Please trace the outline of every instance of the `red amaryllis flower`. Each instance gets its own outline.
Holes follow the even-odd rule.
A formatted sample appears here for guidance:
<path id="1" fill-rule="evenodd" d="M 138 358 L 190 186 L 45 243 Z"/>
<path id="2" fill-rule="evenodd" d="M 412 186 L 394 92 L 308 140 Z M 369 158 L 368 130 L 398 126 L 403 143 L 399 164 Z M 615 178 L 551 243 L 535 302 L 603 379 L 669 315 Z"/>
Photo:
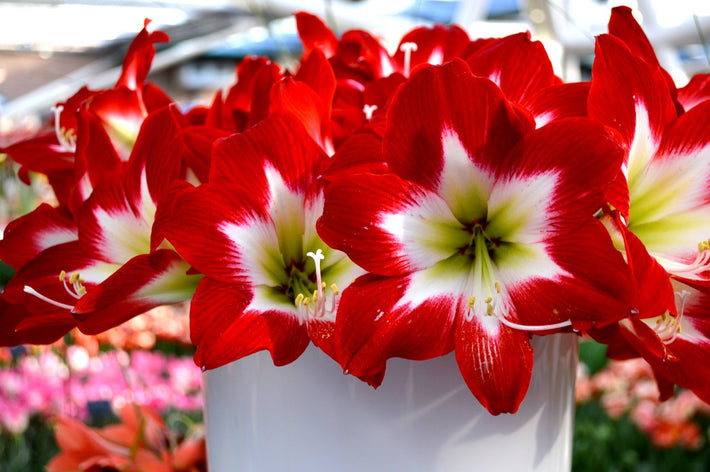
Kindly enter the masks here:
<path id="1" fill-rule="evenodd" d="M 389 109 L 381 156 L 384 165 L 375 173 L 369 171 L 343 178 L 343 169 L 327 184 L 324 212 L 317 229 L 326 243 L 347 253 L 354 261 L 370 272 L 345 289 L 336 320 L 337 357 L 345 370 L 376 385 L 382 380 L 388 357 L 424 359 L 454 351 L 464 379 L 475 396 L 493 414 L 516 411 L 528 387 L 532 365 L 529 331 L 550 331 L 571 325 L 582 327 L 597 321 L 615 320 L 627 315 L 631 308 L 624 299 L 630 286 L 624 262 L 593 215 L 601 203 L 601 192 L 619 164 L 621 151 L 600 126 L 583 119 L 560 120 L 537 130 L 528 115 L 517 113 L 492 81 L 474 76 L 465 63 L 457 59 L 447 64 L 419 70 L 397 93 Z M 349 150 L 348 161 L 361 164 L 374 152 L 370 145 L 358 161 L 356 148 Z M 608 273 L 620 273 L 612 282 Z"/>
<path id="2" fill-rule="evenodd" d="M 626 154 L 608 198 L 614 208 L 603 217 L 620 250 L 624 252 L 635 277 L 640 310 L 638 314 L 600 332 L 589 332 L 601 341 L 610 343 L 610 352 L 622 358 L 640 354 L 653 365 L 663 393 L 669 396 L 673 383 L 700 391 L 708 391 L 707 380 L 699 383 L 692 379 L 702 367 L 702 352 L 708 344 L 703 313 L 695 299 L 710 286 L 710 245 L 707 241 L 710 233 L 710 126 L 705 118 L 710 111 L 710 102 L 700 103 L 678 117 L 674 88 L 649 52 L 640 55 L 638 45 L 632 49 L 614 35 L 602 35 L 598 38 L 589 101 L 589 115 L 616 129 L 626 148 Z M 619 22 L 619 10 L 614 10 L 612 22 Z M 685 317 L 689 307 L 695 307 L 692 316 Z"/>
<path id="3" fill-rule="evenodd" d="M 182 138 L 181 115 L 171 106 L 150 114 L 146 119 L 129 161 L 122 172 L 107 173 L 80 208 L 75 222 L 62 207 L 54 209 L 45 204 L 7 227 L 4 239 L 0 241 L 0 255 L 17 269 L 17 273 L 6 286 L 3 295 L 10 305 L 0 316 L 15 331 L 11 339 L 21 342 L 35 342 L 39 326 L 46 326 L 39 339 L 58 338 L 77 325 L 86 333 L 96 333 L 110 328 L 155 306 L 189 300 L 201 275 L 188 273 L 189 265 L 163 240 L 162 219 L 156 219 L 157 205 L 172 182 L 184 178 L 188 172 L 192 154 Z M 21 304 L 25 307 L 21 316 L 12 310 Z"/>
<path id="4" fill-rule="evenodd" d="M 312 340 L 329 354 L 333 352 L 331 333 L 340 289 L 347 287 L 354 278 L 362 273 L 342 252 L 329 248 L 316 233 L 315 225 L 323 206 L 323 184 L 319 173 L 330 161 L 321 148 L 308 134 L 300 122 L 289 115 L 273 115 L 245 132 L 222 140 L 215 146 L 209 182 L 196 188 L 186 189 L 176 196 L 172 220 L 165 229 L 168 239 L 191 265 L 206 276 L 199 284 L 191 305 L 191 337 L 197 348 L 194 361 L 205 368 L 214 368 L 257 351 L 268 348 L 276 365 L 286 364 L 296 359 Z"/>

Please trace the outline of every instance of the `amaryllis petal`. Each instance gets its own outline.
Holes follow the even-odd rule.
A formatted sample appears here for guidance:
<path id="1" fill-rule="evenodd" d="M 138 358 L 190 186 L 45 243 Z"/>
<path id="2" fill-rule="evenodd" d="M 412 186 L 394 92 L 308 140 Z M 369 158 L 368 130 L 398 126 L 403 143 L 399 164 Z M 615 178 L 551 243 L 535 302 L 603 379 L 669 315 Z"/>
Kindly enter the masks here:
<path id="1" fill-rule="evenodd" d="M 137 195 L 129 195 L 119 178 L 105 180 L 92 192 L 91 196 L 83 206 L 79 218 L 79 237 L 83 243 L 92 248 L 105 260 L 122 263 L 137 255 L 149 253 L 151 246 L 151 228 L 155 211 L 154 203 L 150 209 L 142 205 L 150 200 Z"/>
<path id="2" fill-rule="evenodd" d="M 591 86 L 588 106 L 590 115 L 619 130 L 629 147 L 658 144 L 663 128 L 676 118 L 676 111 L 670 95 L 668 85 L 660 72 L 651 68 L 645 61 L 633 55 L 629 49 L 618 39 L 609 35 L 601 35 L 597 39 L 593 69 L 594 79 Z M 647 139 L 650 144 L 643 144 Z"/>
<path id="3" fill-rule="evenodd" d="M 307 347 L 309 340 L 305 325 L 299 322 L 295 312 L 295 307 L 291 307 L 292 313 L 273 310 L 265 311 L 248 309 L 250 294 L 235 289 L 234 285 L 221 283 L 205 278 L 200 283 L 193 299 L 191 311 L 191 326 L 200 327 L 192 330 L 193 343 L 197 345 L 195 356 L 195 363 L 208 369 L 220 366 L 239 358 L 268 348 L 276 365 L 286 364 L 296 359 Z"/>
<path id="4" fill-rule="evenodd" d="M 242 279 L 243 275 L 235 275 L 235 269 L 242 267 L 240 250 L 232 245 L 234 240 L 225 224 L 230 223 L 230 227 L 249 222 L 255 217 L 263 216 L 263 211 L 231 206 L 232 201 L 218 191 L 205 187 L 195 189 L 185 189 L 176 199 L 173 221 L 165 229 L 168 238 L 186 260 L 198 270 L 212 278 L 225 282 L 231 282 Z M 239 242 L 257 255 L 270 254 L 258 239 L 247 245 L 246 239 Z M 275 240 L 275 235 L 268 234 L 270 241 Z M 241 203 L 248 203 L 242 199 Z"/>
<path id="5" fill-rule="evenodd" d="M 148 112 L 145 108 L 138 93 L 125 87 L 103 91 L 96 94 L 83 105 L 88 112 L 100 120 L 101 125 L 108 135 L 117 154 L 122 161 L 127 161 L 137 137 L 143 120 Z"/>
<path id="6" fill-rule="evenodd" d="M 332 69 L 325 55 L 320 49 L 316 49 L 305 57 L 295 77 L 297 81 L 305 83 L 320 97 L 323 104 L 323 121 L 327 121 L 331 114 L 331 106 L 335 92 L 336 86 L 336 79 Z"/>
<path id="7" fill-rule="evenodd" d="M 338 40 L 334 33 L 316 16 L 305 12 L 297 12 L 295 16 L 298 33 L 304 48 L 306 54 L 316 48 L 322 50 L 326 57 L 330 57 L 334 55 L 337 49 Z"/>
<path id="8" fill-rule="evenodd" d="M 470 43 L 468 35 L 463 29 L 455 25 L 449 26 L 438 24 L 431 27 L 421 27 L 413 29 L 403 36 L 392 59 L 398 64 L 400 70 L 405 76 L 409 76 L 411 71 L 417 66 L 426 64 L 437 65 L 445 63 L 456 57 L 461 57 Z"/>
<path id="9" fill-rule="evenodd" d="M 185 144 L 182 139 L 180 116 L 176 107 L 172 105 L 161 109 L 148 115 L 143 122 L 126 167 L 126 174 L 124 180 L 128 195 L 141 195 L 145 190 L 140 188 L 143 184 L 147 185 L 147 194 L 143 198 L 149 198 L 155 202 L 159 200 L 170 184 L 181 177 Z"/>
<path id="10" fill-rule="evenodd" d="M 318 233 L 329 245 L 345 252 L 357 263 L 369 271 L 382 275 L 402 275 L 420 267 L 421 261 L 407 253 L 406 245 L 410 237 L 416 239 L 420 245 L 433 250 L 439 245 L 440 231 L 446 231 L 450 224 L 455 219 L 441 199 L 435 196 L 431 198 L 425 190 L 392 174 L 382 175 L 363 174 L 354 179 L 333 181 L 325 190 L 325 205 L 323 214 L 318 223 Z M 451 227 L 450 236 L 463 240 L 467 236 L 459 228 Z M 418 225 L 404 234 L 405 222 Z M 424 199 L 429 205 L 418 205 Z"/>
<path id="11" fill-rule="evenodd" d="M 364 84 L 377 78 L 389 76 L 394 70 L 394 66 L 386 48 L 370 33 L 360 30 L 350 30 L 343 33 L 338 44 L 336 55 L 330 58 L 331 64 L 338 78 L 351 78 Z"/>
<path id="12" fill-rule="evenodd" d="M 97 334 L 117 325 L 156 306 L 188 301 L 192 296 L 202 275 L 187 275 L 190 266 L 172 250 L 163 249 L 149 254 L 140 255 L 128 261 L 107 279 L 94 287 L 78 300 L 72 312 L 79 320 L 78 326 L 85 334 Z"/>
<path id="13" fill-rule="evenodd" d="M 474 395 L 491 414 L 496 415 L 502 413 L 515 413 L 527 392 L 532 373 L 533 353 L 527 333 L 512 329 L 498 322 L 493 318 L 488 319 L 475 317 L 469 321 L 459 316 L 456 328 L 456 343 L 455 350 L 458 366 L 467 385 Z"/>
<path id="14" fill-rule="evenodd" d="M 314 140 L 319 143 L 324 150 L 330 154 L 333 152 L 332 141 L 328 133 L 329 115 L 330 106 L 310 87 L 305 83 L 288 78 L 284 78 L 272 88 L 270 99 L 270 113 L 289 113 L 296 117 L 302 124 Z"/>
<path id="15" fill-rule="evenodd" d="M 55 208 L 43 202 L 33 211 L 8 223 L 4 231 L 3 237 L 0 241 L 0 260 L 14 268 L 18 269 L 35 257 L 42 251 L 50 247 L 77 239 L 78 231 L 75 223 L 68 213 L 65 208 Z"/>
<path id="16" fill-rule="evenodd" d="M 147 30 L 150 20 L 145 20 L 144 27 L 132 42 L 126 54 L 124 61 L 121 75 L 116 85 L 125 87 L 131 90 L 138 90 L 143 84 L 148 74 L 153 59 L 155 54 L 155 43 L 165 42 L 169 41 L 168 35 L 161 31 L 148 32 Z"/>
<path id="17" fill-rule="evenodd" d="M 590 82 L 579 82 L 577 83 L 567 83 L 549 86 L 540 90 L 536 93 L 526 95 L 525 99 L 521 102 L 522 107 L 531 112 L 535 118 L 536 126 L 539 128 L 554 120 L 569 117 L 587 117 L 587 103 L 590 86 Z"/>
<path id="18" fill-rule="evenodd" d="M 455 60 L 442 66 L 422 70 L 408 81 L 406 87 L 400 89 L 388 111 L 388 121 L 398 123 L 387 132 L 384 141 L 384 156 L 392 170 L 402 177 L 432 190 L 438 187 L 437 177 L 443 165 L 442 138 L 442 127 L 455 130 L 464 148 L 472 153 L 471 157 L 487 168 L 495 169 L 500 165 L 501 159 L 533 124 L 517 114 L 510 106 L 496 85 L 486 79 L 474 77 L 463 61 Z M 473 127 L 469 123 L 487 123 L 484 128 Z M 437 117 L 436 121 L 427 120 L 423 117 Z M 412 156 L 423 156 L 413 160 Z"/>
<path id="19" fill-rule="evenodd" d="M 626 6 L 619 6 L 612 9 L 608 27 L 609 34 L 622 40 L 629 48 L 635 56 L 643 59 L 663 77 L 669 88 L 672 97 L 675 102 L 676 94 L 676 89 L 674 81 L 670 74 L 666 70 L 661 67 L 652 45 L 640 25 L 636 20 L 633 15 L 632 9 Z"/>
<path id="20" fill-rule="evenodd" d="M 562 83 L 554 74 L 551 63 L 543 46 L 539 41 L 531 41 L 529 32 L 507 36 L 491 42 L 471 55 L 467 60 L 473 74 L 490 79 L 498 85 L 509 100 L 519 102 L 547 87 Z"/>
<path id="21" fill-rule="evenodd" d="M 380 384 L 384 375 L 387 359 L 394 357 L 413 359 L 426 359 L 443 355 L 453 350 L 453 325 L 459 303 L 451 287 L 449 294 L 444 290 L 427 299 L 409 302 L 401 300 L 411 290 L 416 290 L 416 286 L 411 286 L 411 277 L 393 277 L 381 278 L 371 274 L 357 279 L 343 294 L 336 320 L 336 332 L 337 358 L 346 372 L 356 376 L 376 387 Z M 379 293 L 379 297 L 373 297 L 372 293 Z M 419 295 L 413 294 L 412 299 Z"/>
<path id="22" fill-rule="evenodd" d="M 685 110 L 689 110 L 700 103 L 710 98 L 710 74 L 704 74 L 700 73 L 693 76 L 687 84 L 678 90 L 678 100 Z"/>
<path id="23" fill-rule="evenodd" d="M 220 128 L 233 132 L 241 132 L 262 120 L 267 116 L 269 111 L 270 89 L 281 77 L 279 66 L 266 58 L 254 57 L 249 57 L 237 67 L 238 82 L 230 89 L 224 101 L 221 114 L 219 118 Z"/>
<path id="24" fill-rule="evenodd" d="M 641 58 L 651 65 L 656 66 L 660 66 L 652 46 L 643 30 L 636 20 L 634 19 L 632 9 L 626 6 L 620 6 L 612 9 L 608 26 L 608 33 L 622 40 L 636 56 Z"/>

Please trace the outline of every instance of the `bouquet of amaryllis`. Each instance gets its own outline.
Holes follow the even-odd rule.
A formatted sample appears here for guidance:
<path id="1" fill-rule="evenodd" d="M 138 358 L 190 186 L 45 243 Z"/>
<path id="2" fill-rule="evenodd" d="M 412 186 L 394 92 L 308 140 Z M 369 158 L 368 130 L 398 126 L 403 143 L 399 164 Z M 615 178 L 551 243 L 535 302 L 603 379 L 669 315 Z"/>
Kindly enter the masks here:
<path id="1" fill-rule="evenodd" d="M 163 33 L 142 31 L 129 49 L 120 79 L 111 90 L 81 90 L 59 106 L 48 132 L 2 150 L 27 170 L 46 175 L 56 194 L 59 206 L 42 205 L 9 225 L 0 246 L 0 258 L 17 271 L 2 293 L 0 343 L 49 343 L 75 327 L 90 335 L 105 330 L 158 305 L 191 300 L 190 325 L 196 363 L 209 370 L 264 349 L 278 366 L 295 361 L 312 341 L 348 373 L 376 387 L 383 381 L 388 358 L 427 359 L 454 352 L 463 379 L 475 397 L 493 414 L 516 411 L 529 386 L 533 359 L 530 337 L 572 330 L 607 344 L 610 358 L 644 357 L 650 364 L 665 398 L 677 384 L 710 401 L 710 123 L 709 76 L 696 76 L 687 87 L 676 89 L 628 8 L 613 9 L 608 33 L 598 36 L 591 82 L 565 83 L 555 75 L 543 46 L 524 33 L 474 41 L 459 27 L 416 28 L 404 36 L 393 56 L 373 34 L 350 30 L 338 38 L 317 18 L 304 12 L 295 15 L 304 51 L 296 71 L 284 71 L 266 58 L 248 57 L 237 68 L 237 82 L 209 104 L 185 112 L 147 78 L 156 42 L 168 40 Z"/>

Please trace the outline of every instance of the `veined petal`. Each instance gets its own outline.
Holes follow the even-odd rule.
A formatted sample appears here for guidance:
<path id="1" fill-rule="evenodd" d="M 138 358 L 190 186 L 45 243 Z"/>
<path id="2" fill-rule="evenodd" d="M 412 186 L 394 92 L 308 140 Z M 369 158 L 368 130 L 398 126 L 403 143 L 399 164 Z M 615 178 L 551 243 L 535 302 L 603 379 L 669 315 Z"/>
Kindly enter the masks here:
<path id="1" fill-rule="evenodd" d="M 483 406 L 493 415 L 504 413 L 515 413 L 528 390 L 533 368 L 533 351 L 529 341 L 529 336 L 526 332 L 514 330 L 490 317 L 474 317 L 469 320 L 464 317 L 458 317 L 456 325 L 455 346 L 456 359 L 463 377 L 470 390 Z M 497 329 L 490 329 L 489 323 L 498 323 Z"/>
<path id="2" fill-rule="evenodd" d="M 384 156 L 393 171 L 403 178 L 421 185 L 425 188 L 434 191 L 440 187 L 442 175 L 449 159 L 456 168 L 466 157 L 484 171 L 497 175 L 502 163 L 501 156 L 505 156 L 527 131 L 531 130 L 534 125 L 528 117 L 521 116 L 510 106 L 497 86 L 488 80 L 473 76 L 464 61 L 454 60 L 441 66 L 434 66 L 417 71 L 408 82 L 397 91 L 389 108 L 387 119 L 389 124 L 383 142 Z M 445 138 L 457 135 L 458 142 Z"/>
<path id="3" fill-rule="evenodd" d="M 412 269 L 405 245 L 404 221 L 419 221 L 419 218 L 432 216 L 432 212 L 419 206 L 419 200 L 428 198 L 427 192 L 415 185 L 404 181 L 391 174 L 383 175 L 361 174 L 355 179 L 341 179 L 333 182 L 325 188 L 325 204 L 322 217 L 318 221 L 318 233 L 328 245 L 347 253 L 353 261 L 370 271 L 383 275 L 404 274 Z M 420 235 L 423 244 L 435 248 L 436 240 L 431 238 L 428 243 L 424 242 L 431 234 Z M 429 202 L 430 210 L 436 209 L 440 205 L 433 196 Z M 446 218 L 439 217 L 437 221 L 445 227 Z M 436 226 L 435 222 L 428 223 L 422 219 L 421 228 L 429 224 Z M 427 257 L 424 253 L 417 257 Z"/>
<path id="4" fill-rule="evenodd" d="M 336 320 L 335 330 L 337 359 L 346 371 L 376 387 L 384 376 L 387 358 L 400 357 L 411 359 L 427 359 L 446 354 L 453 349 L 453 325 L 457 310 L 461 308 L 459 300 L 453 295 L 457 287 L 441 287 L 443 291 L 416 304 L 410 303 L 402 304 L 397 302 L 408 292 L 417 288 L 410 286 L 410 277 L 393 277 L 381 278 L 370 274 L 357 279 L 343 294 Z"/>
<path id="5" fill-rule="evenodd" d="M 104 180 L 101 185 L 95 188 L 90 197 L 82 207 L 79 217 L 79 238 L 87 244 L 96 249 L 106 261 L 122 263 L 137 255 L 150 252 L 151 244 L 151 230 L 155 212 L 155 204 L 148 198 L 140 198 L 141 207 L 136 208 L 134 198 L 140 196 L 128 195 L 120 179 L 116 178 Z M 145 208 L 144 203 L 149 204 Z"/>
<path id="6" fill-rule="evenodd" d="M 321 170 L 326 155 L 318 144 L 312 139 L 298 120 L 290 115 L 272 116 L 249 129 L 246 133 L 233 135 L 215 145 L 209 183 L 230 186 L 230 192 L 239 191 L 234 197 L 237 201 L 261 202 L 265 206 L 269 197 L 263 161 L 267 161 L 281 176 L 287 188 L 291 191 L 309 196 L 320 192 L 320 188 L 314 183 Z M 261 195 L 260 200 L 254 195 Z"/>
<path id="7" fill-rule="evenodd" d="M 336 35 L 316 16 L 302 11 L 296 13 L 295 17 L 299 36 L 304 47 L 305 52 L 307 53 L 316 48 L 321 49 L 327 58 L 334 55 L 337 49 L 338 41 Z"/>
<path id="8" fill-rule="evenodd" d="M 305 325 L 300 323 L 291 306 L 286 313 L 272 308 L 267 311 L 258 311 L 259 302 L 254 302 L 253 309 L 246 309 L 251 304 L 252 294 L 239 289 L 232 284 L 225 284 L 205 278 L 199 284 L 191 306 L 191 331 L 193 343 L 197 345 L 195 356 L 195 363 L 208 369 L 215 368 L 255 352 L 266 349 L 270 351 L 275 365 L 282 365 L 292 362 L 303 352 L 309 343 L 309 339 Z"/>
<path id="9" fill-rule="evenodd" d="M 87 334 L 97 334 L 118 325 L 131 318 L 157 306 L 187 301 L 191 298 L 202 275 L 187 275 L 190 266 L 172 250 L 159 250 L 151 254 L 140 255 L 128 261 L 118 270 L 107 279 L 94 287 L 78 300 L 72 312 L 79 320 L 78 325 L 81 331 Z"/>
<path id="10" fill-rule="evenodd" d="M 589 99 L 589 113 L 591 117 L 600 119 L 604 123 L 619 130 L 630 146 L 635 140 L 637 146 L 658 145 L 663 128 L 677 117 L 668 84 L 662 74 L 640 58 L 633 55 L 623 42 L 610 35 L 601 35 L 597 39 L 593 69 L 593 77 Z M 630 174 L 633 163 L 629 162 Z"/>
<path id="11" fill-rule="evenodd" d="M 323 97 L 317 93 L 306 83 L 297 81 L 287 76 L 279 82 L 271 89 L 270 102 L 270 114 L 291 114 L 300 121 L 314 141 L 320 144 L 324 151 L 330 155 L 333 154 L 332 140 L 328 132 L 330 113 L 330 104 L 326 102 L 329 97 Z"/>
<path id="12" fill-rule="evenodd" d="M 278 237 L 263 208 L 254 209 L 235 206 L 230 196 L 208 185 L 204 185 L 198 188 L 187 189 L 176 197 L 173 222 L 165 227 L 165 233 L 182 257 L 198 270 L 210 277 L 223 282 L 252 280 L 252 278 L 264 282 L 278 277 L 279 272 L 283 270 L 283 263 L 278 247 Z M 248 260 L 261 262 L 251 265 Z M 264 272 L 264 267 L 271 271 Z"/>
<path id="13" fill-rule="evenodd" d="M 134 90 L 142 86 L 149 72 L 155 52 L 154 44 L 169 41 L 168 35 L 161 31 L 148 32 L 147 27 L 151 20 L 145 20 L 144 27 L 134 39 L 129 47 L 124 60 L 121 76 L 116 85 L 125 87 Z"/>
<path id="14" fill-rule="evenodd" d="M 544 88 L 561 82 L 554 74 L 551 63 L 543 45 L 538 41 L 531 41 L 529 32 L 511 35 L 491 41 L 486 47 L 480 48 L 466 60 L 475 75 L 489 79 L 498 85 L 509 100 L 516 102 L 522 102 L 529 96 Z"/>
<path id="15" fill-rule="evenodd" d="M 693 271 L 697 271 L 698 244 L 708 239 L 710 232 L 710 135 L 710 129 L 703 117 L 710 109 L 710 103 L 698 106 L 682 116 L 665 134 L 659 150 L 647 164 L 642 175 L 633 180 L 629 176 L 629 188 L 631 199 L 629 218 L 629 229 L 641 239 L 651 253 L 670 272 L 679 276 L 693 278 Z"/>
<path id="16" fill-rule="evenodd" d="M 539 128 L 550 122 L 560 118 L 575 117 L 587 117 L 587 103 L 590 86 L 590 82 L 580 82 L 578 83 L 567 83 L 554 85 L 546 87 L 531 95 L 527 95 L 521 104 L 526 109 L 532 113 L 535 118 L 536 127 Z"/>
<path id="17" fill-rule="evenodd" d="M 697 105 L 710 98 L 710 74 L 706 73 L 698 73 L 691 78 L 687 85 L 679 89 L 678 90 L 678 100 L 685 110 L 689 110 Z"/>
<path id="18" fill-rule="evenodd" d="M 34 211 L 14 220 L 7 225 L 4 231 L 3 237 L 0 241 L 0 260 L 14 268 L 18 269 L 45 249 L 54 246 L 77 239 L 78 231 L 75 223 L 63 208 L 55 208 L 43 202 Z"/>
<path id="19" fill-rule="evenodd" d="M 90 101 L 85 102 L 83 108 L 98 118 L 109 137 L 119 157 L 123 162 L 127 161 L 137 137 L 142 123 L 147 113 L 142 103 L 138 92 L 124 88 L 114 88 L 95 94 Z"/>

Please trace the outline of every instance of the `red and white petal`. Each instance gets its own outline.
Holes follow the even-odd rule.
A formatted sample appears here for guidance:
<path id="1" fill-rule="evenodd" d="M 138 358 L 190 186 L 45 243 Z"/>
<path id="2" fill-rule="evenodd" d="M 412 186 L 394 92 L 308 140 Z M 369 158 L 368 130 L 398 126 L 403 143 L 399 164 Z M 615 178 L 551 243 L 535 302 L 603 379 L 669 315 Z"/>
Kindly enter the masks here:
<path id="1" fill-rule="evenodd" d="M 449 61 L 455 57 L 462 57 L 470 43 L 468 35 L 463 29 L 455 25 L 449 26 L 437 24 L 431 27 L 418 27 L 405 34 L 400 41 L 399 46 L 392 59 L 396 62 L 400 69 L 407 76 L 409 72 L 405 66 L 409 65 L 409 70 L 413 70 L 416 66 L 424 64 L 438 65 Z M 406 43 L 414 44 L 413 50 L 405 54 Z M 410 53 L 409 59 L 404 58 Z"/>
<path id="2" fill-rule="evenodd" d="M 318 187 L 313 188 L 316 179 L 327 157 L 321 148 L 308 134 L 302 124 L 294 117 L 287 115 L 271 116 L 242 134 L 233 135 L 215 145 L 210 176 L 210 183 L 233 187 L 228 192 L 240 191 L 233 197 L 238 201 L 261 201 L 265 207 L 269 198 L 268 185 L 265 173 L 266 162 L 275 169 L 291 192 L 306 195 L 312 192 L 318 193 Z M 254 195 L 263 195 L 258 200 Z"/>
<path id="3" fill-rule="evenodd" d="M 396 174 L 435 192 L 441 184 L 441 175 L 448 159 L 461 162 L 461 147 L 468 159 L 487 171 L 496 174 L 501 168 L 501 156 L 505 156 L 527 131 L 531 131 L 534 125 L 532 121 L 515 112 L 496 85 L 486 79 L 475 77 L 463 61 L 454 60 L 446 64 L 419 70 L 411 79 L 398 90 L 388 110 L 388 125 L 383 145 L 385 159 Z M 449 136 L 456 136 L 461 146 L 454 146 L 450 155 L 444 147 L 452 142 Z"/>
<path id="4" fill-rule="evenodd" d="M 34 211 L 14 220 L 7 225 L 4 231 L 3 237 L 0 241 L 0 260 L 17 270 L 47 248 L 78 239 L 78 231 L 74 221 L 63 208 L 55 208 L 43 202 Z"/>
<path id="5" fill-rule="evenodd" d="M 448 242 L 441 240 L 441 233 L 467 235 L 464 231 L 451 226 L 454 217 L 445 218 L 436 212 L 447 210 L 441 199 L 415 185 L 402 180 L 392 174 L 381 175 L 361 174 L 355 179 L 339 179 L 326 187 L 323 215 L 318 222 L 318 233 L 329 246 L 346 252 L 353 261 L 369 271 L 382 275 L 400 275 L 416 270 L 417 266 L 446 250 Z M 407 227 L 413 223 L 422 233 L 416 233 Z"/>
<path id="6" fill-rule="evenodd" d="M 79 330 L 87 334 L 97 334 L 120 324 L 129 319 L 157 306 L 187 301 L 191 298 L 202 275 L 187 275 L 190 266 L 172 250 L 159 250 L 153 253 L 140 255 L 130 260 L 103 282 L 95 286 L 79 299 L 72 312 L 79 320 Z"/>
<path id="7" fill-rule="evenodd" d="M 554 85 L 544 88 L 533 94 L 527 94 L 521 105 L 535 117 L 536 127 L 539 128 L 552 121 L 563 118 L 572 117 L 587 117 L 587 103 L 590 86 L 590 82 L 579 82 L 577 83 L 567 83 Z"/>
<path id="8" fill-rule="evenodd" d="M 453 349 L 453 325 L 460 302 L 452 292 L 458 291 L 456 287 L 442 287 L 443 291 L 416 302 L 405 301 L 413 297 L 420 298 L 415 294 L 407 298 L 408 291 L 415 290 L 409 277 L 389 277 L 383 278 L 370 274 L 358 279 L 344 291 L 335 325 L 336 347 L 336 357 L 346 372 L 352 374 L 376 387 L 380 384 L 384 375 L 387 359 L 394 357 L 413 359 L 428 359 L 446 354 Z"/>
<path id="9" fill-rule="evenodd" d="M 529 335 L 525 332 L 509 328 L 494 318 L 485 316 L 473 316 L 470 320 L 463 316 L 457 318 L 455 333 L 455 352 L 458 365 L 466 384 L 477 399 L 493 415 L 504 413 L 515 413 L 527 392 L 532 374 L 533 360 L 533 351 L 529 341 Z"/>
<path id="10" fill-rule="evenodd" d="M 109 137 L 119 157 L 123 162 L 127 161 L 137 137 L 142 123 L 147 113 L 142 103 L 138 92 L 124 88 L 117 88 L 104 91 L 93 96 L 91 100 L 86 102 L 83 108 L 98 118 Z"/>
<path id="11" fill-rule="evenodd" d="M 554 74 L 552 65 L 543 45 L 538 41 L 531 41 L 530 32 L 511 35 L 491 41 L 487 46 L 479 49 L 466 60 L 475 75 L 489 79 L 497 84 L 509 100 L 516 102 L 522 102 L 529 96 L 547 87 L 562 82 Z"/>
<path id="12" fill-rule="evenodd" d="M 710 102 L 698 106 L 681 116 L 666 132 L 656 155 L 646 167 L 644 174 L 634 181 L 628 181 L 632 202 L 629 223 L 630 228 L 646 245 L 653 254 L 679 261 L 694 261 L 698 243 L 707 239 L 710 232 L 710 126 L 704 118 L 710 111 Z"/>
<path id="13" fill-rule="evenodd" d="M 275 365 L 283 365 L 291 362 L 300 356 L 310 342 L 305 325 L 301 323 L 295 313 L 295 308 L 291 305 L 288 311 L 280 311 L 272 306 L 266 311 L 248 308 L 253 302 L 251 293 L 232 284 L 224 284 L 205 277 L 199 284 L 191 305 L 191 333 L 193 343 L 197 345 L 194 362 L 203 367 L 209 369 L 218 367 L 240 358 L 261 350 L 269 350 Z"/>
<path id="14" fill-rule="evenodd" d="M 78 220 L 79 224 L 79 239 L 99 253 L 104 260 L 117 263 L 124 263 L 136 255 L 150 253 L 151 243 L 151 229 L 155 212 L 155 204 L 148 198 L 141 198 L 139 202 L 148 204 L 148 208 L 143 207 L 135 208 L 134 195 L 128 195 L 122 181 L 117 178 L 104 180 L 99 186 L 95 188 L 90 197 L 82 207 Z"/>
<path id="15" fill-rule="evenodd" d="M 593 76 L 588 105 L 589 115 L 620 131 L 630 148 L 629 169 L 630 176 L 635 172 L 634 167 L 642 169 L 644 164 L 660 141 L 661 134 L 666 125 L 674 120 L 677 116 L 670 89 L 663 75 L 643 60 L 635 56 L 622 41 L 610 35 L 601 35 L 597 39 L 593 69 Z"/>
<path id="16" fill-rule="evenodd" d="M 175 106 L 168 106 L 148 115 L 143 122 L 126 167 L 125 178 L 126 193 L 136 207 L 143 206 L 151 207 L 158 201 L 171 183 L 180 177 L 185 151 L 185 144 L 182 138 L 181 119 L 179 112 Z"/>
<path id="17" fill-rule="evenodd" d="M 265 214 L 254 214 L 253 209 L 236 206 L 229 196 L 209 186 L 202 186 L 196 189 L 189 189 L 177 197 L 172 224 L 168 224 L 165 230 L 168 240 L 173 244 L 180 255 L 199 271 L 210 277 L 223 282 L 251 281 L 256 284 L 278 285 L 286 275 L 283 270 L 283 262 L 279 248 L 278 239 L 275 229 Z"/>
<path id="18" fill-rule="evenodd" d="M 690 80 L 687 85 L 679 89 L 677 98 L 682 107 L 687 111 L 706 100 L 710 99 L 710 74 L 706 73 L 700 73 L 693 76 Z"/>
<path id="19" fill-rule="evenodd" d="M 123 86 L 133 90 L 140 88 L 143 84 L 149 72 L 155 52 L 154 44 L 169 41 L 168 35 L 161 31 L 148 32 L 147 27 L 151 20 L 145 20 L 144 27 L 138 34 L 131 43 L 124 59 L 122 74 L 117 82 L 116 86 Z"/>

